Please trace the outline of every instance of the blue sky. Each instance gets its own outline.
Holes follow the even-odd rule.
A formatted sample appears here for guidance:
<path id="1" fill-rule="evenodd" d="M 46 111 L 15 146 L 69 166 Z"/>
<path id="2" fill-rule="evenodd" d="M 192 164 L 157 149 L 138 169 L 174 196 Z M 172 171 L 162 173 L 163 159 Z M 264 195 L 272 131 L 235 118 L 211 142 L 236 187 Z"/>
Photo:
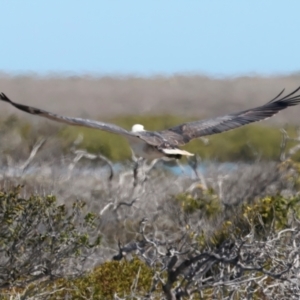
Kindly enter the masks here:
<path id="1" fill-rule="evenodd" d="M 20 1 L 12 0 L 0 0 L 1 13 L 0 40 L 0 71 L 15 73 L 34 72 L 42 74 L 53 72 L 108 74 L 147 76 L 157 74 L 170 75 L 176 73 L 198 73 L 213 76 L 233 76 L 257 73 L 262 75 L 279 74 L 287 74 L 300 71 L 300 1 L 252 0 L 211 0 L 207 1 L 171 0 L 108 0 L 104 1 L 50 0 L 37 1 L 33 0 Z"/>

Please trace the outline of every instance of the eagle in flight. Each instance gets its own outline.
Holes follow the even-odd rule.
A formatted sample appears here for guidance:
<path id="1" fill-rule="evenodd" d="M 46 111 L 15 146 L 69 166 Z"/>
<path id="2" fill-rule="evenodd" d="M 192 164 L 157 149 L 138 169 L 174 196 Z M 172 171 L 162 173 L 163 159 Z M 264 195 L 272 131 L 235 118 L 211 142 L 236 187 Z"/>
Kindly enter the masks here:
<path id="1" fill-rule="evenodd" d="M 179 148 L 194 139 L 205 136 L 223 132 L 254 122 L 266 119 L 274 115 L 280 111 L 288 107 L 298 105 L 300 102 L 299 86 L 297 89 L 283 97 L 284 89 L 274 98 L 265 104 L 254 108 L 213 118 L 184 123 L 168 129 L 160 131 L 149 131 L 145 130 L 143 125 L 135 124 L 130 131 L 113 124 L 86 119 L 62 116 L 40 109 L 14 102 L 7 97 L 4 93 L 0 93 L 0 100 L 4 101 L 9 103 L 18 109 L 26 112 L 30 114 L 36 115 L 59 122 L 71 125 L 93 128 L 125 136 L 128 140 L 134 153 L 140 157 L 154 159 L 152 158 L 166 157 L 179 159 L 183 156 L 193 156 L 193 154 Z"/>

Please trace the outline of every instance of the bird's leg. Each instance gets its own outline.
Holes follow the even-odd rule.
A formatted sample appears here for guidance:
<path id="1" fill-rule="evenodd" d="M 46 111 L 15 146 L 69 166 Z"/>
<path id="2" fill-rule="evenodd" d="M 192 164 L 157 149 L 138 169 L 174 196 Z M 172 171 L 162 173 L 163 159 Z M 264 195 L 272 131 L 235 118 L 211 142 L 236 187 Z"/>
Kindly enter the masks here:
<path id="1" fill-rule="evenodd" d="M 133 163 L 133 176 L 134 180 L 133 183 L 133 187 L 136 187 L 137 183 L 138 172 L 139 164 L 139 160 L 135 154 L 132 148 L 130 148 L 131 152 L 131 156 Z"/>
<path id="2" fill-rule="evenodd" d="M 193 156 L 195 157 L 187 158 L 187 160 L 189 165 L 192 169 L 194 173 L 195 174 L 197 179 L 200 180 L 201 183 L 204 189 L 206 190 L 208 189 L 205 178 L 204 177 L 202 173 L 198 171 L 198 164 L 201 160 L 201 158 L 197 155 Z"/>
<path id="3" fill-rule="evenodd" d="M 182 175 L 186 175 L 186 170 L 185 172 L 184 168 L 180 162 L 180 160 L 179 159 L 175 159 L 176 164 L 177 164 L 181 171 Z"/>
<path id="4" fill-rule="evenodd" d="M 139 170 L 142 170 L 143 168 L 143 164 L 145 160 L 143 157 L 140 157 L 134 161 L 133 174 L 134 179 L 133 186 L 136 187 L 139 181 Z"/>

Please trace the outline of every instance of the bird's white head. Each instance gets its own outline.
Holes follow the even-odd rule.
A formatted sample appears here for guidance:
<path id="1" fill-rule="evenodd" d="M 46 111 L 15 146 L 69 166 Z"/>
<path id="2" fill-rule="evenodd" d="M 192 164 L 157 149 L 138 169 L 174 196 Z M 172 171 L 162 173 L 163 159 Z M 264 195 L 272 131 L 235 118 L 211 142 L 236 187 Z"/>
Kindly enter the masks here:
<path id="1" fill-rule="evenodd" d="M 136 124 L 132 126 L 132 130 L 130 131 L 134 132 L 138 132 L 145 131 L 144 128 L 144 126 L 140 124 Z"/>

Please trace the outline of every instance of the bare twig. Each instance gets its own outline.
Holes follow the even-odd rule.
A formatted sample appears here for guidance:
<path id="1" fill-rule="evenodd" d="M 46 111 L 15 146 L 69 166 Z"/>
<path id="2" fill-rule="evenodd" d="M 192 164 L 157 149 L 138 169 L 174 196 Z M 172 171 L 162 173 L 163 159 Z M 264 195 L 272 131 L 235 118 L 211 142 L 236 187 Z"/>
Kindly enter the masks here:
<path id="1" fill-rule="evenodd" d="M 288 134 L 284 128 L 280 129 L 280 130 L 282 134 L 282 138 L 280 148 L 280 160 L 282 161 L 286 161 L 284 160 L 288 159 L 300 150 L 300 130 L 298 127 L 297 130 L 297 134 L 298 134 L 297 138 L 291 138 Z M 297 142 L 299 143 L 287 151 L 286 149 L 288 140 L 289 141 Z"/>
<path id="2" fill-rule="evenodd" d="M 24 164 L 20 166 L 20 168 L 21 172 L 25 172 L 24 171 L 30 164 L 33 160 L 39 149 L 43 146 L 47 139 L 45 138 L 43 138 L 41 139 L 35 143 L 30 154 L 28 158 L 24 163 Z"/>
<path id="3" fill-rule="evenodd" d="M 72 152 L 76 155 L 72 163 L 68 166 L 69 171 L 72 171 L 79 160 L 83 159 L 81 158 L 86 158 L 90 160 L 95 160 L 100 159 L 98 160 L 104 161 L 109 168 L 110 172 L 108 179 L 110 181 L 113 179 L 114 175 L 113 165 L 111 161 L 103 155 L 99 154 L 93 154 L 89 153 L 85 150 L 72 150 Z"/>

